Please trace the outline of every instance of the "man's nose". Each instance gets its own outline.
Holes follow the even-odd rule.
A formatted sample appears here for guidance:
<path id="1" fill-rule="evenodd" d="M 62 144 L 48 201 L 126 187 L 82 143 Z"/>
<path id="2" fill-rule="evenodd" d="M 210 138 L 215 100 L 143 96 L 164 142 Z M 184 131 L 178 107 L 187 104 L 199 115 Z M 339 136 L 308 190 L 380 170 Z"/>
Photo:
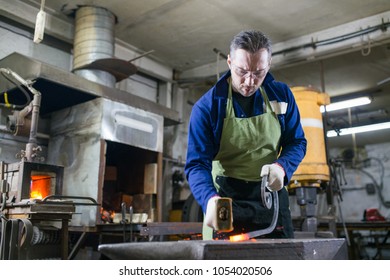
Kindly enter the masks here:
<path id="1" fill-rule="evenodd" d="M 245 77 L 245 84 L 249 85 L 253 85 L 254 83 L 254 77 L 252 73 L 248 73 Z"/>

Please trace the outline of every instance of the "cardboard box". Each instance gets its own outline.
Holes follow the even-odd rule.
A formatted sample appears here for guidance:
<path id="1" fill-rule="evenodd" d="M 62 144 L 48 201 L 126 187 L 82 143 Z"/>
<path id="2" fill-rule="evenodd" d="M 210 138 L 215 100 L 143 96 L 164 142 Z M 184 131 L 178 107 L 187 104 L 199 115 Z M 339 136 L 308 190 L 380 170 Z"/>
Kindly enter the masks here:
<path id="1" fill-rule="evenodd" d="M 152 164 L 147 164 L 145 165 L 144 174 L 144 189 L 143 193 L 146 194 L 156 194 L 157 192 L 157 179 L 158 167 L 157 163 L 150 163 Z"/>
<path id="2" fill-rule="evenodd" d="M 135 194 L 137 195 L 133 195 L 133 207 L 134 213 L 147 213 L 151 210 L 149 209 L 157 208 L 157 198 L 156 194 Z"/>
<path id="3" fill-rule="evenodd" d="M 148 222 L 157 222 L 157 209 L 155 208 L 151 209 L 150 209 L 148 213 L 147 223 Z"/>
<path id="4" fill-rule="evenodd" d="M 125 214 L 126 223 L 146 223 L 148 220 L 148 214 L 146 213 L 133 213 L 133 215 L 131 217 L 131 222 L 130 219 L 130 214 L 128 213 Z M 113 223 L 121 223 L 122 221 L 122 214 L 120 213 L 115 213 L 114 220 L 113 218 Z"/>

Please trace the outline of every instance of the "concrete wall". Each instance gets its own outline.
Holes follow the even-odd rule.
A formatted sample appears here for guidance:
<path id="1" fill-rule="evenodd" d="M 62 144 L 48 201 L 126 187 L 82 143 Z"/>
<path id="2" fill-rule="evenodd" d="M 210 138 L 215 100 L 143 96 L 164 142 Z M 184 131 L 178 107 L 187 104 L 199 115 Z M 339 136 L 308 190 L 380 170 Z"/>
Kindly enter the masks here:
<path id="1" fill-rule="evenodd" d="M 359 149 L 356 155 L 357 159 L 355 166 L 347 164 L 344 165 L 345 182 L 341 185 L 341 189 L 343 201 L 341 203 L 341 210 L 345 220 L 355 220 L 360 221 L 363 217 L 364 210 L 370 208 L 377 208 L 384 217 L 390 220 L 390 147 L 388 143 L 379 143 L 374 145 L 369 145 Z M 340 156 L 343 150 L 334 149 L 330 151 L 332 157 Z"/>
<path id="2" fill-rule="evenodd" d="M 5 57 L 14 52 L 17 52 L 44 62 L 65 70 L 69 70 L 71 67 L 71 55 L 62 51 L 43 44 L 35 44 L 25 31 L 12 27 L 13 31 L 6 30 L 1 24 L 0 26 L 0 59 Z"/>

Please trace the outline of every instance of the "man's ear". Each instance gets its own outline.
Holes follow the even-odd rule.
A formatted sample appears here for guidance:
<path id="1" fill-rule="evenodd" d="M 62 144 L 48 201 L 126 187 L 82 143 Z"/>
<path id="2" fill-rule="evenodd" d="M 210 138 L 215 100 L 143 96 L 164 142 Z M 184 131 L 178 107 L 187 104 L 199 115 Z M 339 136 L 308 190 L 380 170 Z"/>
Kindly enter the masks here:
<path id="1" fill-rule="evenodd" d="M 229 67 L 230 70 L 231 68 L 231 59 L 230 54 L 228 54 L 227 59 L 227 63 Z"/>

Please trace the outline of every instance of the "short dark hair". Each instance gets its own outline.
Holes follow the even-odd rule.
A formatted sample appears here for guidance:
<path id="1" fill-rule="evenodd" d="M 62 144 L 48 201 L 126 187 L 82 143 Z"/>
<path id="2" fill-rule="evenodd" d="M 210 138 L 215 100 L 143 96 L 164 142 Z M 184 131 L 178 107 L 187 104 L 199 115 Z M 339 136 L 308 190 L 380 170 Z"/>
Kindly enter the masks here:
<path id="1" fill-rule="evenodd" d="M 272 50 L 271 43 L 270 39 L 263 33 L 259 31 L 255 30 L 245 30 L 247 31 L 242 31 L 236 35 L 234 37 L 230 45 L 230 54 L 232 55 L 233 52 L 238 49 L 242 49 L 249 52 L 254 53 L 262 49 L 266 49 L 271 56 Z"/>

